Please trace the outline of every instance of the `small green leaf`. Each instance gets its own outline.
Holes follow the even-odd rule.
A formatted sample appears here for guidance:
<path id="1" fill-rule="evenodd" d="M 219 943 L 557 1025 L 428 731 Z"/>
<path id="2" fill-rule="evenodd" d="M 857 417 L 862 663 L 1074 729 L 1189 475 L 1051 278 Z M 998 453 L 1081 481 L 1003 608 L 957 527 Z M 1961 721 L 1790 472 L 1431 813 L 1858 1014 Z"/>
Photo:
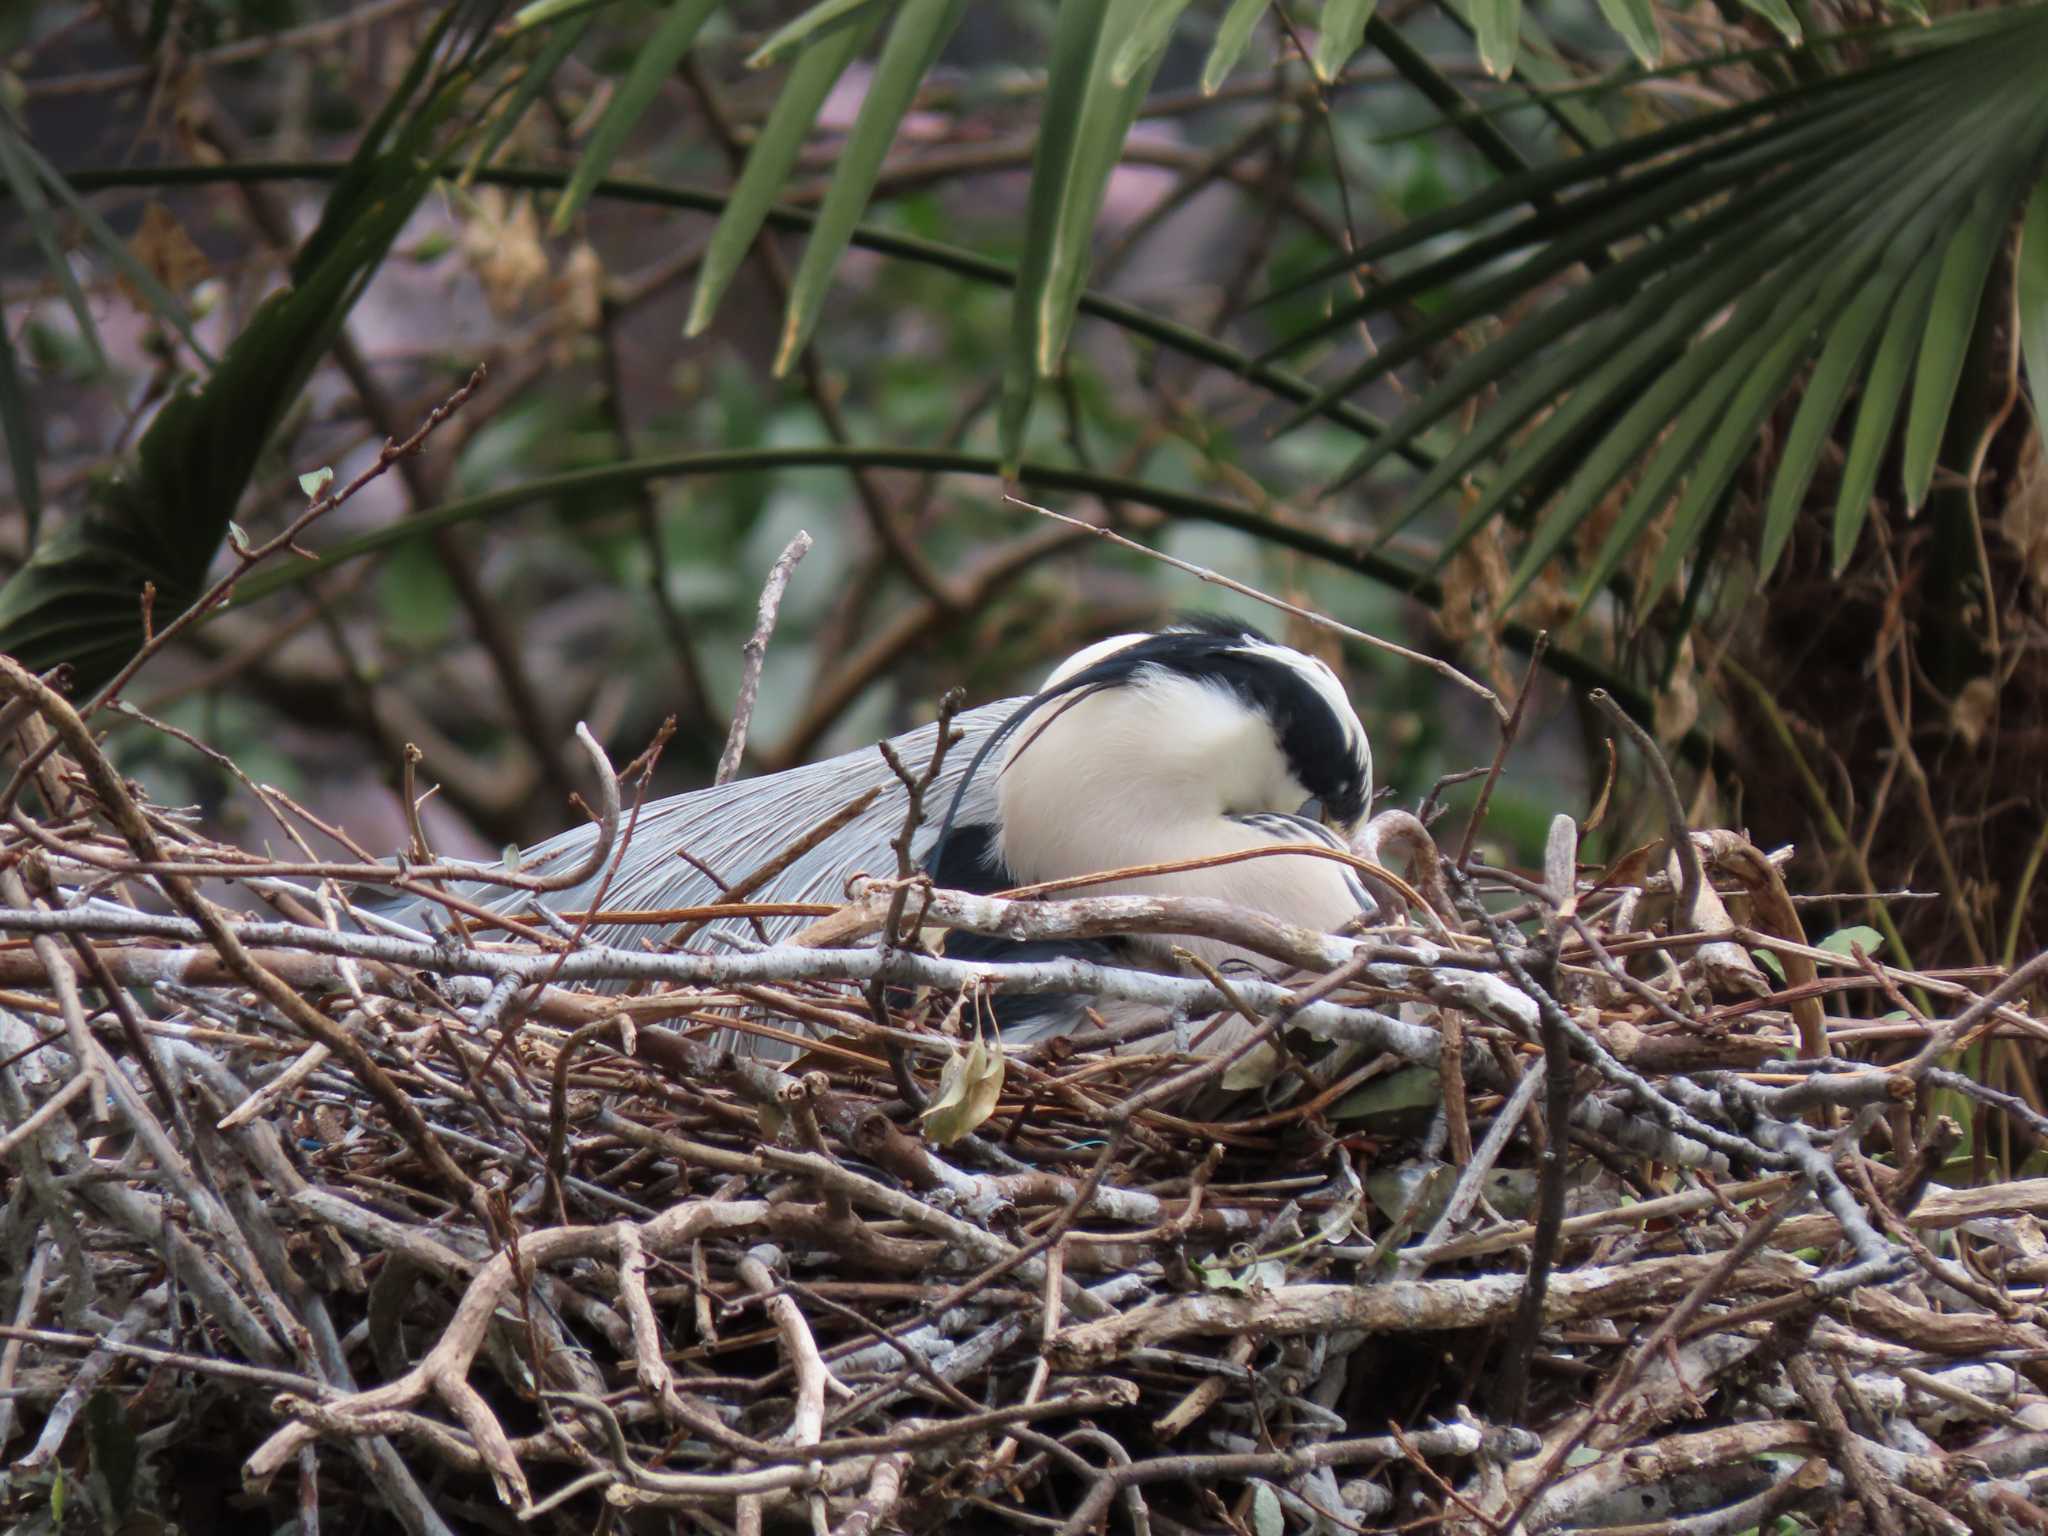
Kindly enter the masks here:
<path id="1" fill-rule="evenodd" d="M 1763 17 L 1790 43 L 1796 46 L 1803 41 L 1803 32 L 1800 24 L 1786 0 L 1740 0 L 1746 8 Z"/>
<path id="2" fill-rule="evenodd" d="M 1361 48 L 1366 28 L 1376 8 L 1376 0 L 1326 0 L 1319 34 L 1312 54 L 1311 65 L 1318 78 L 1326 84 L 1338 79 L 1344 66 Z"/>
<path id="3" fill-rule="evenodd" d="M 685 328 L 685 336 L 696 336 L 707 328 L 732 280 L 743 263 L 785 184 L 829 92 L 876 33 L 886 12 L 877 7 L 816 35 L 795 63 L 750 151 L 706 250 Z"/>
<path id="4" fill-rule="evenodd" d="M 1654 8 L 1649 0 L 1597 0 L 1601 14 L 1622 37 L 1639 63 L 1648 69 L 1657 66 L 1661 60 L 1661 39 L 1656 23 Z"/>
<path id="5" fill-rule="evenodd" d="M 1482 66 L 1497 79 L 1507 79 L 1512 74 L 1520 43 L 1520 0 L 1472 0 L 1467 11 L 1475 32 Z"/>
<path id="6" fill-rule="evenodd" d="M 1762 949 L 1751 950 L 1752 956 L 1763 968 L 1767 970 L 1782 984 L 1787 980 L 1781 960 L 1773 951 Z"/>
<path id="7" fill-rule="evenodd" d="M 1266 1086 L 1278 1076 L 1283 1064 L 1279 1053 L 1270 1043 L 1262 1042 L 1235 1061 L 1225 1070 L 1220 1084 L 1225 1092 L 1242 1092 Z"/>
<path id="8" fill-rule="evenodd" d="M 1884 942 L 1882 934 L 1872 927 L 1857 925 L 1837 930 L 1820 939 L 1815 947 L 1847 957 L 1852 953 L 1852 947 L 1861 949 L 1866 955 L 1874 957 L 1880 952 Z"/>
<path id="9" fill-rule="evenodd" d="M 1272 0 L 1232 0 L 1230 7 L 1223 17 L 1202 70 L 1200 85 L 1204 95 L 1213 95 L 1236 66 L 1250 40 L 1253 31 Z"/>
<path id="10" fill-rule="evenodd" d="M 2048 175 L 2032 192 L 2023 222 L 2018 255 L 2017 288 L 2020 339 L 2038 430 L 2048 437 Z"/>
<path id="11" fill-rule="evenodd" d="M 310 500 L 317 499 L 335 479 L 335 471 L 330 467 L 324 466 L 318 469 L 301 474 L 297 479 L 303 494 Z"/>
<path id="12" fill-rule="evenodd" d="M 1207 1288 L 1248 1294 L 1255 1289 L 1269 1290 L 1286 1283 L 1287 1274 L 1284 1262 L 1276 1259 L 1267 1259 L 1248 1262 L 1233 1258 L 1197 1264 L 1196 1268 Z"/>
<path id="13" fill-rule="evenodd" d="M 657 97 L 719 0 L 675 0 L 652 35 L 636 54 L 632 67 L 607 106 L 554 211 L 549 229 L 557 235 L 565 231 L 598 182 L 603 179 L 634 126 Z"/>
<path id="14" fill-rule="evenodd" d="M 744 61 L 749 69 L 761 69 L 803 48 L 827 29 L 856 18 L 871 7 L 879 4 L 879 0 L 822 0 L 771 34 L 772 35 Z"/>
<path id="15" fill-rule="evenodd" d="M 1330 1119 L 1346 1120 L 1433 1107 L 1442 1099 L 1441 1081 L 1435 1068 L 1412 1066 L 1398 1070 L 1372 1082 L 1342 1100 L 1329 1111 Z"/>

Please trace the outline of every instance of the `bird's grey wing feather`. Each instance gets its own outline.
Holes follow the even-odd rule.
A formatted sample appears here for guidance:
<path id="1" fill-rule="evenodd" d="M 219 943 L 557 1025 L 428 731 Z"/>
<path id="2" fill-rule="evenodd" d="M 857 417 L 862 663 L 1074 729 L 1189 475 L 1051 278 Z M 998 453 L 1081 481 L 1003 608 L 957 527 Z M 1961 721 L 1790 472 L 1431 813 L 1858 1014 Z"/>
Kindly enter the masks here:
<path id="1" fill-rule="evenodd" d="M 893 877 L 896 859 L 891 847 L 907 812 L 908 792 L 874 745 L 764 777 L 691 791 L 644 806 L 635 820 L 629 810 L 620 832 L 633 831 L 611 874 L 539 896 L 519 891 L 471 892 L 493 911 L 516 917 L 537 900 L 554 912 L 585 911 L 601 895 L 604 909 L 644 911 L 706 904 L 871 788 L 882 790 L 871 805 L 745 897 L 756 902 L 836 902 L 844 899 L 847 878 L 859 873 Z M 1016 698 L 985 705 L 955 717 L 963 738 L 950 748 L 923 805 L 924 821 L 912 849 L 920 862 L 927 854 L 975 755 L 992 731 L 1025 701 Z M 521 869 L 529 874 L 576 863 L 596 841 L 597 827 L 587 824 L 549 838 L 522 853 Z M 995 821 L 995 772 L 985 763 L 960 803 L 957 825 Z M 933 722 L 889 740 L 908 772 L 920 776 L 930 762 L 939 729 Z M 588 932 L 595 941 L 637 947 L 667 939 L 674 927 L 599 924 Z M 760 920 L 771 942 L 785 938 L 814 919 L 771 916 Z M 754 938 L 752 922 L 730 921 L 709 925 L 690 945 L 702 948 L 713 931 Z"/>

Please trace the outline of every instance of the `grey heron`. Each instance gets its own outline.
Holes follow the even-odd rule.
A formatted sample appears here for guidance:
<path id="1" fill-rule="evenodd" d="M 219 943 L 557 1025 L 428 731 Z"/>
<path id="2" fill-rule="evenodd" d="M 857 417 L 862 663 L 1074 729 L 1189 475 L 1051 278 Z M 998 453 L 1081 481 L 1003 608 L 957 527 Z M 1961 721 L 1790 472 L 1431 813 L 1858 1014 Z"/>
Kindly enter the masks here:
<path id="1" fill-rule="evenodd" d="M 929 789 L 913 853 L 937 884 L 976 893 L 1293 842 L 1346 848 L 1373 795 L 1368 738 L 1337 677 L 1325 663 L 1235 622 L 1203 618 L 1151 633 L 1120 635 L 1085 648 L 1056 669 L 1037 693 L 980 706 L 955 718 L 960 735 Z M 892 874 L 909 793 L 879 751 L 872 747 L 767 776 L 689 792 L 645 806 L 610 874 L 544 896 L 549 909 L 650 911 L 709 904 L 736 878 L 873 788 L 881 795 L 747 896 L 758 903 L 839 902 L 853 874 Z M 1096 883 L 1077 893 L 1217 897 L 1315 931 L 1330 932 L 1375 907 L 1351 869 L 1331 859 L 1274 857 Z M 946 939 L 947 956 L 1000 962 L 1070 954 L 1151 966 L 1164 961 L 1165 940 L 1025 941 L 955 932 Z M 1037 996 L 999 1000 L 995 1013 L 1007 1039 L 1027 1040 L 1073 1028 L 1084 1016 L 1078 999 Z M 713 922 L 691 933 L 689 947 L 750 940 L 786 938 L 810 920 L 801 916 Z M 519 861 L 533 873 L 589 852 L 597 830 L 588 824 L 535 845 Z M 890 739 L 897 758 L 914 772 L 931 760 L 939 728 L 935 722 Z M 662 943 L 676 930 L 596 924 L 588 935 L 597 942 Z M 1176 942 L 1213 965 L 1241 961 L 1245 954 L 1220 941 L 1191 937 Z M 516 915 L 533 896 L 515 892 L 489 900 L 494 910 Z"/>

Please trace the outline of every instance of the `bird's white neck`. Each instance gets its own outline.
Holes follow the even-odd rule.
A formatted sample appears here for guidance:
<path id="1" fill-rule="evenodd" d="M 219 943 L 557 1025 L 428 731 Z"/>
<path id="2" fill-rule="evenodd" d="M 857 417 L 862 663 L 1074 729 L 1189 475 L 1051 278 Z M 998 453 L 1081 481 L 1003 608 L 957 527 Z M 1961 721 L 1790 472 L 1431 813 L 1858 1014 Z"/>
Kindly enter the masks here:
<path id="1" fill-rule="evenodd" d="M 1003 858 L 1016 878 L 1027 884 L 1271 846 L 1283 840 L 1233 818 L 1260 812 L 1293 812 L 1306 797 L 1267 718 L 1227 690 L 1182 676 L 1160 673 L 1096 694 L 1050 700 L 1022 723 L 1008 745 L 998 785 Z M 1195 896 L 1226 900 L 1317 931 L 1329 931 L 1355 917 L 1359 909 L 1345 867 L 1306 851 L 1166 874 L 1118 879 L 1072 892 L 1076 896 L 1119 894 Z M 1180 941 L 1216 964 L 1241 956 L 1226 945 L 1186 939 Z"/>
<path id="2" fill-rule="evenodd" d="M 998 786 L 1004 858 L 1019 879 L 1032 883 L 1138 864 L 1185 859 L 1247 846 L 1244 830 L 1228 818 L 1253 811 L 1293 810 L 1303 798 L 1266 720 L 1224 692 L 1189 679 L 1167 675 L 1135 687 L 1051 702 L 1022 724 L 1008 746 Z"/>

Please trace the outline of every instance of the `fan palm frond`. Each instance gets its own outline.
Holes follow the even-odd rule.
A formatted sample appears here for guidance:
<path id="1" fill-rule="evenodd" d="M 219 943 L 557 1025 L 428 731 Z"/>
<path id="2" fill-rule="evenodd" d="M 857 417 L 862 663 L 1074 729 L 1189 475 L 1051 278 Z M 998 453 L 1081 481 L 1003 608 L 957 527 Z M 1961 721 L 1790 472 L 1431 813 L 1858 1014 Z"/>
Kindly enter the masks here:
<path id="1" fill-rule="evenodd" d="M 1642 601 L 1668 587 L 1742 465 L 1764 421 L 1811 368 L 1767 505 L 1762 552 L 1766 571 L 1782 551 L 1851 391 L 1862 388 L 1833 518 L 1838 561 L 1852 550 L 1889 446 L 1897 439 L 1906 505 L 1925 501 L 1989 272 L 2048 151 L 2048 6 L 2033 5 L 1952 22 L 1890 59 L 1508 178 L 1469 201 L 1408 225 L 1356 255 L 1373 277 L 1362 294 L 1274 350 L 1295 353 L 1340 329 L 1421 302 L 1427 318 L 1326 389 L 1339 398 L 1462 336 L 1473 323 L 1529 307 L 1528 316 L 1444 372 L 1332 485 L 1342 485 L 1441 433 L 1476 401 L 1493 400 L 1415 488 L 1402 521 L 1425 513 L 1470 476 L 1481 486 L 1450 547 L 1510 508 L 1531 515 L 1535 526 L 1507 601 L 1512 602 L 1608 496 L 1632 477 L 1621 515 L 1581 576 L 1580 600 L 1604 585 L 1655 514 L 1675 503 L 1674 527 Z"/>
<path id="2" fill-rule="evenodd" d="M 181 387 L 158 411 L 139 441 L 132 463 L 97 490 L 91 506 L 43 534 L 26 562 L 0 588 L 0 649 L 38 670 L 67 662 L 80 689 L 93 689 L 112 676 L 146 639 L 151 591 L 157 616 L 176 614 L 195 600 L 261 452 L 336 336 L 370 275 L 470 130 L 466 109 L 469 90 L 492 65 L 491 7 L 458 0 L 439 15 L 410 68 L 331 187 L 321 220 L 294 256 L 287 287 L 265 299 L 199 387 Z M 19 393 L 19 382 L 0 377 L 0 406 Z M 4 424 L 10 440 L 18 433 L 11 409 Z"/>

